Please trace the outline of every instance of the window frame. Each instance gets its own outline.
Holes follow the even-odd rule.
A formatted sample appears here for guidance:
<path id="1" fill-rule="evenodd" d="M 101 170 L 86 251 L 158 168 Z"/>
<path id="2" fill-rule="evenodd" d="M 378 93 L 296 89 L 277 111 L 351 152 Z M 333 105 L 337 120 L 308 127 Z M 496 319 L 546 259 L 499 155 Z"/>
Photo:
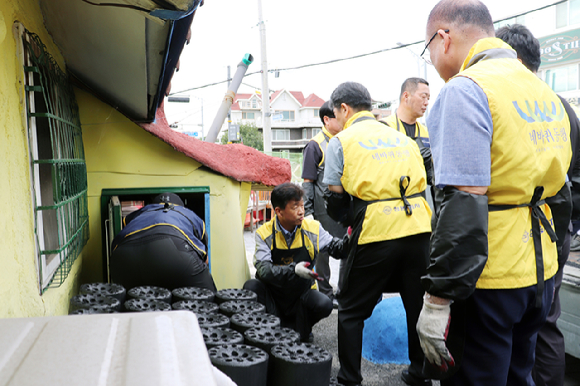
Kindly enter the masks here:
<path id="1" fill-rule="evenodd" d="M 554 92 L 559 93 L 574 91 L 580 90 L 580 74 L 579 63 L 573 63 L 567 65 L 545 69 L 542 77 L 544 81 Z M 563 90 L 556 90 L 553 82 L 548 79 L 549 75 L 550 75 L 557 71 L 561 71 L 567 68 L 569 72 L 571 68 L 575 68 L 576 74 L 575 80 L 575 84 L 574 88 Z M 565 82 L 568 83 L 568 80 Z"/>
<path id="2" fill-rule="evenodd" d="M 283 118 L 279 121 L 282 122 L 295 122 L 296 118 L 295 110 L 277 110 L 276 109 L 275 114 L 283 114 Z M 284 118 L 284 113 L 288 113 L 288 118 Z"/>
<path id="3" fill-rule="evenodd" d="M 72 86 L 68 81 L 68 77 L 60 68 L 37 35 L 28 31 L 21 23 L 15 23 L 15 34 L 19 42 L 18 49 L 19 62 L 22 67 L 22 83 L 25 108 L 23 109 L 30 166 L 31 203 L 33 216 L 32 221 L 35 243 L 35 260 L 40 295 L 50 288 L 58 287 L 64 283 L 76 260 L 80 255 L 89 238 L 88 212 L 88 189 L 86 167 L 78 107 Z"/>
<path id="4" fill-rule="evenodd" d="M 243 111 L 242 114 L 242 119 L 245 120 L 255 120 L 255 112 L 247 112 Z M 251 118 L 248 118 L 248 114 L 250 114 L 254 117 Z"/>
<path id="5" fill-rule="evenodd" d="M 290 141 L 290 129 L 273 129 L 271 130 L 272 134 L 272 141 Z M 280 133 L 287 133 L 287 139 L 279 139 L 277 138 L 278 134 L 282 134 Z"/>

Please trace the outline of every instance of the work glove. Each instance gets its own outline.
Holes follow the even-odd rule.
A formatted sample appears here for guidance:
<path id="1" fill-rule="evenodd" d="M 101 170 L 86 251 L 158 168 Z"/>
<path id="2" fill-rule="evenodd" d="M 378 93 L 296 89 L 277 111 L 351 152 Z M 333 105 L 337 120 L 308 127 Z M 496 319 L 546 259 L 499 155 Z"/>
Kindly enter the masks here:
<path id="1" fill-rule="evenodd" d="M 303 218 L 310 220 L 314 220 L 314 218 L 312 214 L 310 214 L 306 216 Z"/>
<path id="2" fill-rule="evenodd" d="M 454 366 L 454 360 L 446 346 L 446 341 L 449 328 L 450 318 L 450 304 L 444 305 L 430 303 L 428 296 L 425 296 L 422 310 L 419 317 L 416 327 L 420 341 L 420 344 L 427 360 L 431 363 L 439 367 L 441 371 L 447 371 L 448 366 Z"/>
<path id="3" fill-rule="evenodd" d="M 300 277 L 306 279 L 315 279 L 323 282 L 323 278 L 319 277 L 319 275 L 307 267 L 311 266 L 309 262 L 300 262 L 296 264 L 295 269 L 295 273 Z"/>

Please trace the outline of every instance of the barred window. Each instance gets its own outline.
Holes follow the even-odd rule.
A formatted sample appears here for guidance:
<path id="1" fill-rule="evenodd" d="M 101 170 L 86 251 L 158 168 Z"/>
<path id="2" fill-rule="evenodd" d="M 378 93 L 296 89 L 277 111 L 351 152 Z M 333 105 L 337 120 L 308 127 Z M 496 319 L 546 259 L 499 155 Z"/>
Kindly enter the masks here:
<path id="1" fill-rule="evenodd" d="M 20 27 L 23 45 L 27 126 L 31 166 L 31 177 L 37 253 L 37 264 L 40 293 L 44 292 L 47 288 L 60 286 L 66 279 L 74 262 L 80 254 L 89 237 L 87 190 L 87 176 L 79 113 L 73 89 L 66 76 L 49 53 L 37 35 Z"/>

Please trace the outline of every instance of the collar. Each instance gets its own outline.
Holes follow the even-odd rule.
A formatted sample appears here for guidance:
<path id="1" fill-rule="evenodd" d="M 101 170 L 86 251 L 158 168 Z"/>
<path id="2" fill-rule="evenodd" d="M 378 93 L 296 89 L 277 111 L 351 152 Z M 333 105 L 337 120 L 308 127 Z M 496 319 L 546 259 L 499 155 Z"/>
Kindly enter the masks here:
<path id="1" fill-rule="evenodd" d="M 372 118 L 375 119 L 374 115 L 369 111 L 360 111 L 355 114 L 348 120 L 347 121 L 344 126 L 344 129 L 346 129 L 351 126 L 356 119 L 367 116 Z"/>
<path id="2" fill-rule="evenodd" d="M 328 139 L 330 139 L 334 137 L 334 135 L 333 135 L 327 130 L 325 126 L 322 127 L 322 133 L 323 131 L 324 135 L 328 137 Z"/>
<path id="3" fill-rule="evenodd" d="M 517 53 L 508 44 L 497 38 L 484 38 L 476 42 L 469 52 L 459 72 L 463 71 L 481 61 L 491 59 L 501 59 L 506 58 L 513 59 L 517 59 Z"/>
<path id="4" fill-rule="evenodd" d="M 276 217 L 276 226 L 277 230 L 282 231 L 285 237 L 285 238 L 292 237 L 294 236 L 298 228 L 298 226 L 295 226 L 294 230 L 292 232 L 288 231 L 283 227 L 281 225 L 277 216 Z"/>

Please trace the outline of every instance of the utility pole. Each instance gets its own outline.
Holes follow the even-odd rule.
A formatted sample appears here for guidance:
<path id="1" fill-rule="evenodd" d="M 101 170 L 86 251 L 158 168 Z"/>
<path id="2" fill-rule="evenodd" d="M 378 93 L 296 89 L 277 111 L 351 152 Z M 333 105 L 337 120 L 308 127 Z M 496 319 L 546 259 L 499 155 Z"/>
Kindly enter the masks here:
<path id="1" fill-rule="evenodd" d="M 262 5 L 261 0 L 258 0 L 258 11 L 260 31 L 261 49 L 261 60 L 262 82 L 262 117 L 263 129 L 264 151 L 267 155 L 272 152 L 271 132 L 271 118 L 269 94 L 267 61 L 266 50 L 266 36 L 265 25 L 262 14 Z"/>
<path id="2" fill-rule="evenodd" d="M 227 135 L 229 136 L 230 129 L 231 123 L 231 105 L 229 111 L 228 109 L 227 120 Z M 227 68 L 227 77 L 228 83 L 227 81 L 228 88 L 229 90 L 231 81 L 230 65 L 228 65 Z"/>
<path id="3" fill-rule="evenodd" d="M 203 100 L 204 99 L 200 98 L 201 102 L 201 122 L 202 136 L 201 140 L 203 141 L 205 136 L 204 129 L 203 109 Z"/>

